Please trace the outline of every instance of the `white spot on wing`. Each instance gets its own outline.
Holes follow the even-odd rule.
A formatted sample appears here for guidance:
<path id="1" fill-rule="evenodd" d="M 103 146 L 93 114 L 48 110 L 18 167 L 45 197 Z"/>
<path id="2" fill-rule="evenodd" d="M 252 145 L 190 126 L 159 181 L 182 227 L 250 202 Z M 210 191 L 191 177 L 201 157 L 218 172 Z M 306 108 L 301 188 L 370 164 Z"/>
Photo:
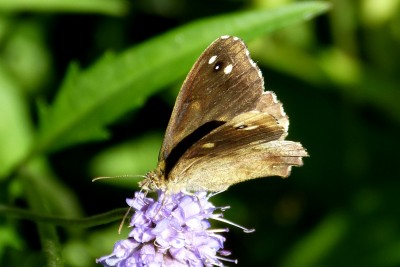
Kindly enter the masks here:
<path id="1" fill-rule="evenodd" d="M 213 56 L 209 59 L 208 64 L 211 64 L 215 62 L 217 57 L 215 54 L 214 56 Z"/>
<path id="2" fill-rule="evenodd" d="M 201 146 L 204 148 L 211 148 L 215 147 L 215 143 L 207 143 Z"/>
<path id="3" fill-rule="evenodd" d="M 235 36 L 234 38 L 233 36 L 234 41 L 240 40 L 239 39 L 239 38 Z"/>
<path id="4" fill-rule="evenodd" d="M 224 68 L 224 73 L 227 74 L 231 73 L 231 72 L 233 68 L 232 64 L 230 64 Z"/>
<path id="5" fill-rule="evenodd" d="M 258 125 L 252 125 L 254 126 L 249 126 L 243 129 L 246 130 L 251 130 L 255 129 L 259 127 Z"/>
<path id="6" fill-rule="evenodd" d="M 231 36 L 227 35 L 224 35 L 219 38 L 223 39 L 227 39 Z"/>

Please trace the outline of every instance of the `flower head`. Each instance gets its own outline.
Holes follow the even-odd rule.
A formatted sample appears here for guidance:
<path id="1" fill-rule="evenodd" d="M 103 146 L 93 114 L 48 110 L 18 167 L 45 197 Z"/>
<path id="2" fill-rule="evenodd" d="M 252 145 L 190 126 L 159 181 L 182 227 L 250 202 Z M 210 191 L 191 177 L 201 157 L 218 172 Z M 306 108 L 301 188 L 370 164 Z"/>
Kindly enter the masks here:
<path id="1" fill-rule="evenodd" d="M 231 223 L 222 218 L 222 213 L 213 213 L 219 210 L 225 209 L 216 207 L 208 201 L 211 196 L 205 192 L 199 192 L 189 195 L 181 192 L 174 194 L 167 194 L 159 189 L 157 201 L 147 197 L 141 192 L 136 193 L 134 199 L 127 199 L 127 204 L 135 210 L 130 222 L 132 229 L 127 239 L 119 241 L 115 244 L 113 253 L 96 260 L 104 266 L 117 266 L 121 267 L 132 266 L 223 266 L 223 261 L 237 262 L 223 257 L 231 254 L 223 249 L 224 237 L 217 232 L 227 232 L 229 229 L 210 229 L 209 218 Z"/>

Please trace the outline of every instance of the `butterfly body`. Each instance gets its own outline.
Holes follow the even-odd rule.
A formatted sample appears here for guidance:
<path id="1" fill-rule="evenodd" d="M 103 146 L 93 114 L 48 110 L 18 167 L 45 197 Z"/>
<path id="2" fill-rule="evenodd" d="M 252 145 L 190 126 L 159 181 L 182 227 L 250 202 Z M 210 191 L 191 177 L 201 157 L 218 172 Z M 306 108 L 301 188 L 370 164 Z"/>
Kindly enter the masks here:
<path id="1" fill-rule="evenodd" d="M 160 152 L 157 169 L 147 174 L 147 178 L 141 185 L 147 184 L 152 189 L 156 188 L 176 192 L 181 190 L 192 191 L 221 191 L 227 189 L 230 185 L 256 178 L 271 176 L 287 177 L 290 173 L 291 166 L 302 166 L 302 157 L 309 156 L 300 143 L 284 140 L 287 134 L 289 121 L 274 93 L 269 91 L 264 91 L 264 80 L 259 68 L 251 59 L 246 46 L 238 37 L 222 36 L 212 43 L 202 54 L 192 68 L 184 82 L 176 101 Z"/>

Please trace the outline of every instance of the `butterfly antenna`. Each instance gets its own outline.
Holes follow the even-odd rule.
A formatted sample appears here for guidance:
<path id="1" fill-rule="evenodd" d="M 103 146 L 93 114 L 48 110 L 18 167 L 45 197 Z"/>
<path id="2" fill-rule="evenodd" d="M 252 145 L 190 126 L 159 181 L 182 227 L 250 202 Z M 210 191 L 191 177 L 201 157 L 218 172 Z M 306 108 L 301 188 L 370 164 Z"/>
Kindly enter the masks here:
<path id="1" fill-rule="evenodd" d="M 131 175 L 127 174 L 127 175 L 110 176 L 105 176 L 97 177 L 93 179 L 92 178 L 92 182 L 94 182 L 98 180 L 108 179 L 121 178 L 131 178 L 135 177 L 146 178 L 146 176 L 142 175 Z"/>
<path id="2" fill-rule="evenodd" d="M 107 179 L 122 178 L 126 178 L 131 177 L 129 178 L 135 177 L 146 178 L 146 176 L 142 175 L 130 175 L 126 174 L 128 175 L 109 176 L 105 176 L 97 177 L 93 179 L 92 178 L 92 182 L 94 182 L 100 180 Z M 130 211 L 131 211 L 131 207 L 129 207 L 129 208 L 126 213 L 125 213 L 123 218 L 119 226 L 118 230 L 118 234 L 120 234 L 122 230 L 123 224 L 124 226 L 125 221 L 128 216 Z M 141 193 L 143 188 L 140 189 Z M 144 193 L 147 194 L 147 193 L 148 192 Z"/>
<path id="3" fill-rule="evenodd" d="M 118 234 L 121 234 L 122 228 L 129 213 L 131 209 L 131 207 L 129 207 L 129 208 L 125 214 L 119 226 L 118 230 Z"/>

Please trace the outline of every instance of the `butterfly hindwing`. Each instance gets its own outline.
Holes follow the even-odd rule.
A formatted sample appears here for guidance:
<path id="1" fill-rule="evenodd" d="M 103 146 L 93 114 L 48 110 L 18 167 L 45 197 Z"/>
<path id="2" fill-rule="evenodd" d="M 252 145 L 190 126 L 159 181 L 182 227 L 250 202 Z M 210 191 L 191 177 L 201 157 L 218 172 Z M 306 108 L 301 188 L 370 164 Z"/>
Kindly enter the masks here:
<path id="1" fill-rule="evenodd" d="M 197 190 L 220 191 L 235 183 L 256 178 L 271 176 L 280 176 L 285 177 L 289 175 L 291 166 L 302 166 L 302 157 L 308 155 L 300 143 L 279 140 L 284 133 L 284 129 L 272 115 L 256 111 L 252 111 L 239 115 L 213 131 L 197 142 L 184 153 L 177 164 L 170 173 L 171 180 L 168 181 L 168 187 L 174 190 L 183 186 L 189 190 Z"/>
<path id="2" fill-rule="evenodd" d="M 204 157 L 211 158 L 226 154 L 232 154 L 232 151 L 240 149 L 254 143 L 263 143 L 278 140 L 285 130 L 279 125 L 274 117 L 266 113 L 262 113 L 257 111 L 251 111 L 238 115 L 228 122 L 212 131 L 190 147 L 182 156 L 180 160 L 182 162 L 187 159 Z"/>

